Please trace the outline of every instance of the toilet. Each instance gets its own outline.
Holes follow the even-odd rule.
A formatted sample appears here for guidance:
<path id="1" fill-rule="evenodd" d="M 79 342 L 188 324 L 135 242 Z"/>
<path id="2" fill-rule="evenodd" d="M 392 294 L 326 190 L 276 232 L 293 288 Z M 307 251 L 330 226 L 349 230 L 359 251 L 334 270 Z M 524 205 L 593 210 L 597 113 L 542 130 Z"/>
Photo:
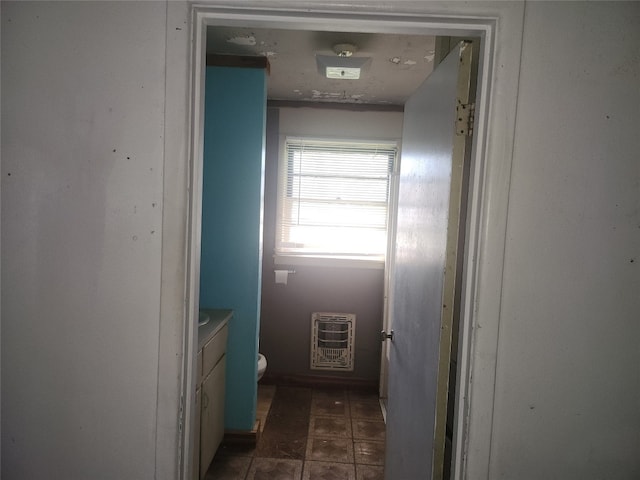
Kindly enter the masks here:
<path id="1" fill-rule="evenodd" d="M 261 381 L 260 380 L 264 374 L 267 366 L 267 361 L 264 355 L 263 355 L 259 353 L 258 356 L 258 366 L 257 381 Z"/>

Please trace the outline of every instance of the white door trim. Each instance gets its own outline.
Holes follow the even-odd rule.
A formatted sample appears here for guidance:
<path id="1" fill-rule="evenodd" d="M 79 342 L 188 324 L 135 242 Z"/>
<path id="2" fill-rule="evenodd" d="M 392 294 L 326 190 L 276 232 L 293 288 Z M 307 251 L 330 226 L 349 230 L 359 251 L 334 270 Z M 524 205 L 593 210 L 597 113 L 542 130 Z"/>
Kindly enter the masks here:
<path id="1" fill-rule="evenodd" d="M 313 8 L 300 8 L 300 2 L 270 2 L 273 6 L 232 6 L 229 1 L 192 7 L 191 83 L 189 175 L 189 219 L 187 227 L 187 279 L 182 396 L 184 400 L 183 425 L 179 456 L 183 459 L 191 457 L 191 437 L 194 414 L 191 399 L 195 379 L 194 371 L 197 330 L 194 326 L 198 307 L 201 219 L 203 102 L 206 32 L 207 25 L 247 26 L 292 29 L 467 36 L 480 36 L 482 40 L 478 78 L 478 92 L 470 185 L 464 284 L 462 295 L 462 314 L 456 416 L 459 420 L 454 435 L 453 479 L 484 478 L 489 477 L 494 397 L 506 222 L 522 34 L 522 2 L 480 3 L 470 6 L 460 2 L 406 3 L 369 6 L 366 13 L 356 4 L 314 4 Z M 180 470 L 181 478 L 188 479 L 188 462 L 183 461 Z"/>

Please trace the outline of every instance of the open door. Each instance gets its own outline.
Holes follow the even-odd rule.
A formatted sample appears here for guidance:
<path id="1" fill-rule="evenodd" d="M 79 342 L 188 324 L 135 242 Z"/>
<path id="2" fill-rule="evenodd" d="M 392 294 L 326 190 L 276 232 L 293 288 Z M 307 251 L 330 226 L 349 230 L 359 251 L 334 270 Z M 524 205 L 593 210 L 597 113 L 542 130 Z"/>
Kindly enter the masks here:
<path id="1" fill-rule="evenodd" d="M 391 314 L 394 332 L 386 331 L 389 356 L 385 479 L 443 479 L 447 403 L 455 289 L 459 245 L 459 228 L 465 153 L 469 144 L 470 122 L 467 114 L 472 108 L 468 101 L 471 76 L 471 44 L 462 43 L 450 53 L 405 104 L 396 235 L 391 283 Z"/>

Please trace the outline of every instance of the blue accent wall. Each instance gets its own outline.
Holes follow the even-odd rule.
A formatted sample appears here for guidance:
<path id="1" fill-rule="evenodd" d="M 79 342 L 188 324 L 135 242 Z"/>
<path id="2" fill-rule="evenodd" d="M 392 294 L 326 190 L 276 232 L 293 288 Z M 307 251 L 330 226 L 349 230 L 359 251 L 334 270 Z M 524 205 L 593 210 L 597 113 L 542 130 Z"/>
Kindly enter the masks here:
<path id="1" fill-rule="evenodd" d="M 200 288 L 200 308 L 233 308 L 234 316 L 230 322 L 227 352 L 225 417 L 225 428 L 229 430 L 253 430 L 256 414 L 257 390 L 257 365 L 261 278 L 266 96 L 266 73 L 263 69 L 222 67 L 206 67 L 202 225 Z"/>

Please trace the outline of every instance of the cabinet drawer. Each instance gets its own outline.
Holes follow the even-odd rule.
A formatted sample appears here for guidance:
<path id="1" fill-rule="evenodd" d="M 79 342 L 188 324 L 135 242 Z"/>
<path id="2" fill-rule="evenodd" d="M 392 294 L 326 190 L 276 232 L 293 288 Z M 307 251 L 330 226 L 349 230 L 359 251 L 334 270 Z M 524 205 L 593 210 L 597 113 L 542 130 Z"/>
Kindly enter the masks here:
<path id="1" fill-rule="evenodd" d="M 203 356 L 202 367 L 203 376 L 206 377 L 225 353 L 228 334 L 228 326 L 224 325 L 217 334 L 208 341 L 203 348 Z"/>

